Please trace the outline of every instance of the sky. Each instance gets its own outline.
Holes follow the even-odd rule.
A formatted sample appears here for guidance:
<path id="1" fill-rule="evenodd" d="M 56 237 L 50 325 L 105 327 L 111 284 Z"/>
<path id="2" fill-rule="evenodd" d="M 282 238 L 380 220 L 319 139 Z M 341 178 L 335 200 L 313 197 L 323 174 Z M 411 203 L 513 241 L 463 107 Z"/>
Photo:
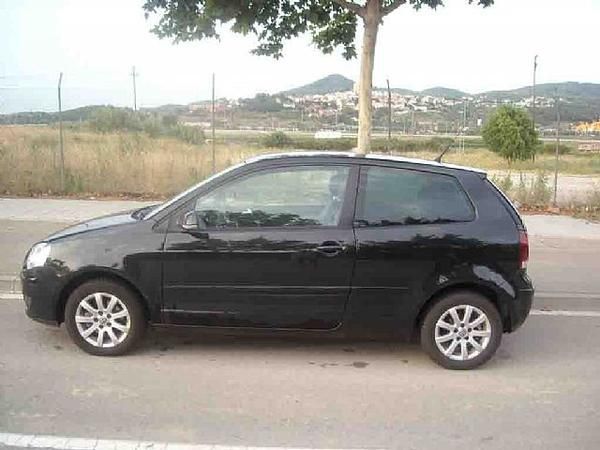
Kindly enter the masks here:
<path id="1" fill-rule="evenodd" d="M 111 104 L 130 107 L 133 103 L 131 68 L 135 65 L 137 70 L 138 106 L 155 106 L 171 103 L 183 104 L 210 98 L 211 74 L 216 72 L 216 96 L 233 98 L 254 96 L 258 92 L 274 93 L 304 84 L 335 72 L 356 80 L 359 70 L 359 60 L 345 61 L 340 52 L 324 56 L 312 44 L 308 35 L 288 42 L 281 60 L 251 55 L 250 50 L 257 44 L 254 37 L 237 35 L 225 29 L 220 40 L 175 44 L 168 40 L 160 40 L 149 31 L 154 21 L 145 19 L 141 0 L 0 0 L 0 114 L 21 111 L 52 111 L 57 109 L 56 87 L 59 73 L 63 72 L 63 110 L 89 104 Z M 446 6 L 435 11 L 425 8 L 417 12 L 405 5 L 385 19 L 378 38 L 373 85 L 383 86 L 388 77 L 392 86 L 419 90 L 436 86 L 450 87 L 473 93 L 489 90 L 518 88 L 532 83 L 533 56 L 539 54 L 538 83 L 572 81 L 600 83 L 600 58 L 598 54 L 598 25 L 600 18 L 600 0 L 497 0 L 495 5 L 486 9 L 468 4 L 467 0 L 446 0 Z M 360 31 L 356 42 L 360 48 Z"/>

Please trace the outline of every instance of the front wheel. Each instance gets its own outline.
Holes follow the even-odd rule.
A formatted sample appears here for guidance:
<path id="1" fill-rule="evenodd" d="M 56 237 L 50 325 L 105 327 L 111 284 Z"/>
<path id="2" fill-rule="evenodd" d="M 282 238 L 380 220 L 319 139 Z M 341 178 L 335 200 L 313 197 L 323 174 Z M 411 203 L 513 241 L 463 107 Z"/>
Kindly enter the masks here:
<path id="1" fill-rule="evenodd" d="M 69 334 L 75 343 L 86 352 L 94 355 L 107 356 L 114 356 L 123 354 L 129 351 L 139 342 L 143 335 L 147 324 L 142 306 L 137 295 L 123 285 L 109 280 L 100 279 L 86 282 L 74 290 L 69 297 L 65 309 L 65 324 Z"/>
<path id="2" fill-rule="evenodd" d="M 423 348 L 435 362 L 446 368 L 462 370 L 475 368 L 485 363 L 493 356 L 500 344 L 503 331 L 502 321 L 495 305 L 486 298 L 476 293 L 468 291 L 460 291 L 449 294 L 436 302 L 426 314 L 421 329 L 421 344 Z"/>

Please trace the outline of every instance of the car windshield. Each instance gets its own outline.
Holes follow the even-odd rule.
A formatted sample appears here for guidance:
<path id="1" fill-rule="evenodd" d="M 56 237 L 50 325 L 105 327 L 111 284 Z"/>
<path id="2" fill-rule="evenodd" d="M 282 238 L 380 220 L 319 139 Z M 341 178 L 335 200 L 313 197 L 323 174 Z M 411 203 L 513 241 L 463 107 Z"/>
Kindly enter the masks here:
<path id="1" fill-rule="evenodd" d="M 206 184 L 216 179 L 221 176 L 226 174 L 244 165 L 246 161 L 232 166 L 220 172 L 215 174 L 196 184 L 167 201 L 163 203 L 158 205 L 151 210 L 147 212 L 140 217 L 143 219 L 150 219 L 155 216 L 160 212 L 166 209 L 197 189 Z"/>

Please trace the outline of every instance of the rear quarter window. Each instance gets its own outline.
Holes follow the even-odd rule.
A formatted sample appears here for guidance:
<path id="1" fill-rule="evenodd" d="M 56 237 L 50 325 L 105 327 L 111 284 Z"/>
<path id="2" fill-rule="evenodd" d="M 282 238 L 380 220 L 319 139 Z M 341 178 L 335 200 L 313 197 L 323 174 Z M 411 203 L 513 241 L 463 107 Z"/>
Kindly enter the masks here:
<path id="1" fill-rule="evenodd" d="M 463 222 L 474 220 L 475 215 L 474 209 L 469 199 L 457 179 L 450 175 L 440 174 L 404 169 L 377 167 L 373 166 L 361 169 L 361 180 L 356 219 L 365 225 L 374 226 L 427 224 Z"/>

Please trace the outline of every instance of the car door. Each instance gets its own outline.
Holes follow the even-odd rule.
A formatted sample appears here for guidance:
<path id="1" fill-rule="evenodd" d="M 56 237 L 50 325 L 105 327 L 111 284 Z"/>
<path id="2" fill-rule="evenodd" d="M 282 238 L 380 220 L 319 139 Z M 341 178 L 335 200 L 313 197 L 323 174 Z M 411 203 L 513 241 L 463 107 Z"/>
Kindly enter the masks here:
<path id="1" fill-rule="evenodd" d="M 303 165 L 267 167 L 240 176 L 195 199 L 171 218 L 164 249 L 163 288 L 164 320 L 171 323 L 215 326 L 302 329 L 332 329 L 341 322 L 348 297 L 355 254 L 352 217 L 358 170 L 349 164 L 336 165 Z"/>
<path id="2" fill-rule="evenodd" d="M 386 328 L 401 329 L 403 320 L 412 321 L 415 313 L 427 292 L 427 287 L 439 282 L 438 277 L 466 258 L 461 252 L 467 252 L 474 244 L 468 240 L 470 223 L 475 217 L 473 206 L 457 179 L 450 175 L 411 168 L 364 165 L 361 169 L 355 220 L 355 230 L 357 242 L 357 257 L 353 281 L 352 303 L 361 316 L 362 323 L 371 329 L 375 322 L 380 330 Z"/>

